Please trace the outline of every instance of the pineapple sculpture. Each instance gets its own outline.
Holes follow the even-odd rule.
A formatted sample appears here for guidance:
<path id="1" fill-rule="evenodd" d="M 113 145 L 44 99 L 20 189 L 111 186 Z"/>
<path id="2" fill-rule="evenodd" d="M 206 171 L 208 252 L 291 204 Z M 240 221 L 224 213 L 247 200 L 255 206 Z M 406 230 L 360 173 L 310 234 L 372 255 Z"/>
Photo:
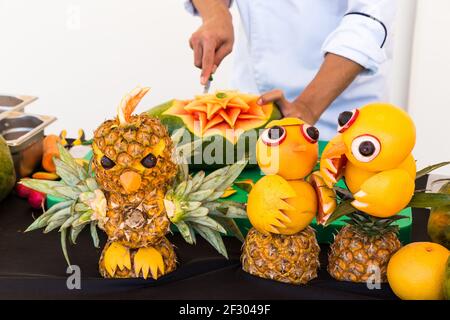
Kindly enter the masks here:
<path id="1" fill-rule="evenodd" d="M 365 282 L 376 277 L 381 282 L 387 282 L 387 265 L 392 255 L 402 247 L 398 238 L 399 226 L 394 222 L 405 217 L 397 214 L 406 207 L 432 207 L 436 205 L 450 202 L 444 195 L 421 192 L 415 193 L 415 179 L 444 164 L 432 166 L 417 173 L 415 161 L 411 153 L 415 144 L 415 125 L 406 112 L 390 104 L 373 103 L 354 110 L 341 113 L 338 120 L 339 132 L 328 144 L 324 150 L 320 163 L 320 174 L 326 186 L 335 188 L 342 201 L 333 212 L 319 215 L 317 221 L 326 226 L 341 217 L 347 216 L 347 224 L 336 235 L 329 252 L 328 271 L 336 280 L 356 282 Z M 334 185 L 342 176 L 349 190 L 342 189 Z"/>
<path id="2" fill-rule="evenodd" d="M 59 228 L 64 255 L 68 261 L 66 242 L 67 234 L 74 244 L 77 236 L 89 224 L 94 243 L 98 247 L 97 226 L 104 230 L 108 238 L 100 258 L 99 269 L 102 276 L 108 278 L 158 278 L 176 269 L 177 260 L 173 246 L 165 236 L 170 230 L 171 223 L 175 224 L 186 241 L 194 244 L 196 231 L 216 248 L 222 255 L 227 256 L 221 235 L 230 232 L 239 236 L 239 230 L 232 218 L 244 218 L 246 214 L 243 205 L 229 201 L 217 201 L 226 189 L 231 186 L 245 166 L 245 160 L 220 169 L 207 176 L 201 171 L 191 177 L 185 159 L 195 147 L 195 142 L 175 147 L 181 140 L 183 133 L 178 131 L 171 137 L 159 120 L 148 115 L 131 115 L 149 88 L 137 88 L 123 98 L 118 108 L 118 118 L 105 121 L 95 131 L 92 145 L 93 151 L 92 168 L 95 175 L 94 179 L 88 169 L 76 162 L 64 148 L 60 146 L 60 159 L 54 159 L 61 181 L 42 181 L 26 178 L 20 182 L 29 187 L 64 199 L 64 201 L 49 209 L 30 226 L 27 231 L 45 227 L 44 233 Z"/>
<path id="3" fill-rule="evenodd" d="M 319 133 L 317 129 L 296 118 L 284 118 L 286 119 L 272 121 L 261 135 L 258 141 L 256 154 L 259 167 L 266 174 L 254 185 L 249 194 L 247 212 L 253 227 L 246 236 L 241 259 L 243 270 L 253 275 L 282 282 L 296 284 L 304 284 L 317 277 L 320 249 L 316 239 L 315 231 L 309 225 L 316 215 L 318 204 L 317 197 L 314 187 L 303 179 L 310 174 L 317 162 Z M 328 209 L 333 209 L 331 204 Z"/>

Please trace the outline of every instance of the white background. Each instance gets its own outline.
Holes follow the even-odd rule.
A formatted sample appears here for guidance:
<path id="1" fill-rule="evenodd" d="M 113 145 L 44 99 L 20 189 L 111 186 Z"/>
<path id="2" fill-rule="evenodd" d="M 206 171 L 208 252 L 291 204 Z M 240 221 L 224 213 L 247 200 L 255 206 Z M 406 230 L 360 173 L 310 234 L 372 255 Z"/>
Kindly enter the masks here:
<path id="1" fill-rule="evenodd" d="M 188 43 L 189 35 L 199 26 L 200 20 L 189 15 L 183 9 L 183 0 L 0 0 L 0 92 L 35 95 L 40 97 L 39 101 L 28 108 L 28 112 L 56 115 L 59 119 L 47 132 L 59 133 L 62 128 L 68 129 L 69 135 L 74 136 L 80 127 L 84 128 L 89 136 L 92 130 L 105 119 L 114 116 L 115 109 L 123 94 L 138 85 L 150 86 L 152 90 L 139 106 L 140 111 L 171 98 L 189 98 L 203 89 L 199 84 L 199 71 L 193 67 L 192 56 Z M 416 0 L 398 0 L 400 6 L 397 22 L 394 68 L 391 81 L 391 96 L 393 102 L 407 109 L 414 118 L 419 133 L 415 153 L 419 167 L 435 162 L 450 159 L 449 127 L 450 117 L 450 43 L 448 34 L 450 30 L 450 0 L 418 0 L 416 9 Z M 222 65 L 214 80 L 214 86 L 223 89 L 227 87 L 232 61 L 231 56 Z M 234 9 L 236 30 L 240 21 Z M 450 174 L 450 169 L 441 169 L 441 173 Z"/>

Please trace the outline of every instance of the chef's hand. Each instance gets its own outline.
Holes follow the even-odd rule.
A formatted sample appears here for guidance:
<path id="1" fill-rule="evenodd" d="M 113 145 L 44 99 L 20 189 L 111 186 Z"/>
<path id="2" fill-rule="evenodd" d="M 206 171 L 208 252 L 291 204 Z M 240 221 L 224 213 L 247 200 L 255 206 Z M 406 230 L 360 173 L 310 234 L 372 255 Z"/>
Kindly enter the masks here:
<path id="1" fill-rule="evenodd" d="M 193 3 L 203 20 L 201 27 L 192 35 L 189 41 L 190 45 L 194 52 L 194 62 L 195 66 L 202 69 L 200 81 L 202 85 L 205 85 L 211 74 L 215 72 L 217 68 L 225 57 L 232 51 L 234 40 L 234 32 L 232 22 L 232 18 L 228 8 L 229 0 L 193 0 Z"/>
<path id="2" fill-rule="evenodd" d="M 257 102 L 260 106 L 272 102 L 277 104 L 281 111 L 284 117 L 292 117 L 299 118 L 311 125 L 313 125 L 318 121 L 318 116 L 314 115 L 312 111 L 301 101 L 297 100 L 290 102 L 286 99 L 282 90 L 272 90 L 260 96 Z"/>

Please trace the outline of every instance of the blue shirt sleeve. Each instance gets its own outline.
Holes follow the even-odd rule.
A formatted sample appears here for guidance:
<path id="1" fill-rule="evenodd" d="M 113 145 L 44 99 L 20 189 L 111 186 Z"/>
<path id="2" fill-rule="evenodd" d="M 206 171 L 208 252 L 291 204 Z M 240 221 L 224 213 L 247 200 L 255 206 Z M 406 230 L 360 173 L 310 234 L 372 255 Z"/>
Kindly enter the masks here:
<path id="1" fill-rule="evenodd" d="M 185 8 L 190 14 L 194 15 L 198 15 L 198 13 L 193 3 L 192 4 L 192 0 L 186 0 L 184 4 Z M 229 0 L 229 7 L 231 7 L 233 3 L 234 0 Z"/>
<path id="2" fill-rule="evenodd" d="M 396 9 L 396 0 L 350 0 L 348 3 L 348 9 L 341 22 L 338 26 L 327 38 L 322 46 L 323 53 L 333 53 L 347 58 L 359 64 L 371 73 L 377 72 L 380 65 L 387 60 L 386 49 L 385 51 L 386 43 L 393 36 L 394 21 Z"/>

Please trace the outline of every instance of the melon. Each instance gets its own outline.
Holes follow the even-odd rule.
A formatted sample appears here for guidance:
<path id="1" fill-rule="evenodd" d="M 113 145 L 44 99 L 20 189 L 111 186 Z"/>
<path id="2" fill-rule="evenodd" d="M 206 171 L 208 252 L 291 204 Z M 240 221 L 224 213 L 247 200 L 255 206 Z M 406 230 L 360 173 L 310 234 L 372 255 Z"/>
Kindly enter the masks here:
<path id="1" fill-rule="evenodd" d="M 249 166 L 257 166 L 255 153 L 257 138 L 268 122 L 282 117 L 281 113 L 275 104 L 271 103 L 262 106 L 257 104 L 259 96 L 240 93 L 236 91 L 222 91 L 212 94 L 200 95 L 191 100 L 172 100 L 148 110 L 148 114 L 159 118 L 167 127 L 170 133 L 180 128 L 186 128 L 190 135 L 190 139 L 203 139 L 201 152 L 191 159 L 192 167 L 213 168 L 231 164 L 245 157 L 249 160 Z"/>
<path id="2" fill-rule="evenodd" d="M 16 178 L 15 175 L 14 165 L 9 148 L 2 136 L 0 134 L 0 201 L 2 201 L 11 191 L 14 187 Z"/>

